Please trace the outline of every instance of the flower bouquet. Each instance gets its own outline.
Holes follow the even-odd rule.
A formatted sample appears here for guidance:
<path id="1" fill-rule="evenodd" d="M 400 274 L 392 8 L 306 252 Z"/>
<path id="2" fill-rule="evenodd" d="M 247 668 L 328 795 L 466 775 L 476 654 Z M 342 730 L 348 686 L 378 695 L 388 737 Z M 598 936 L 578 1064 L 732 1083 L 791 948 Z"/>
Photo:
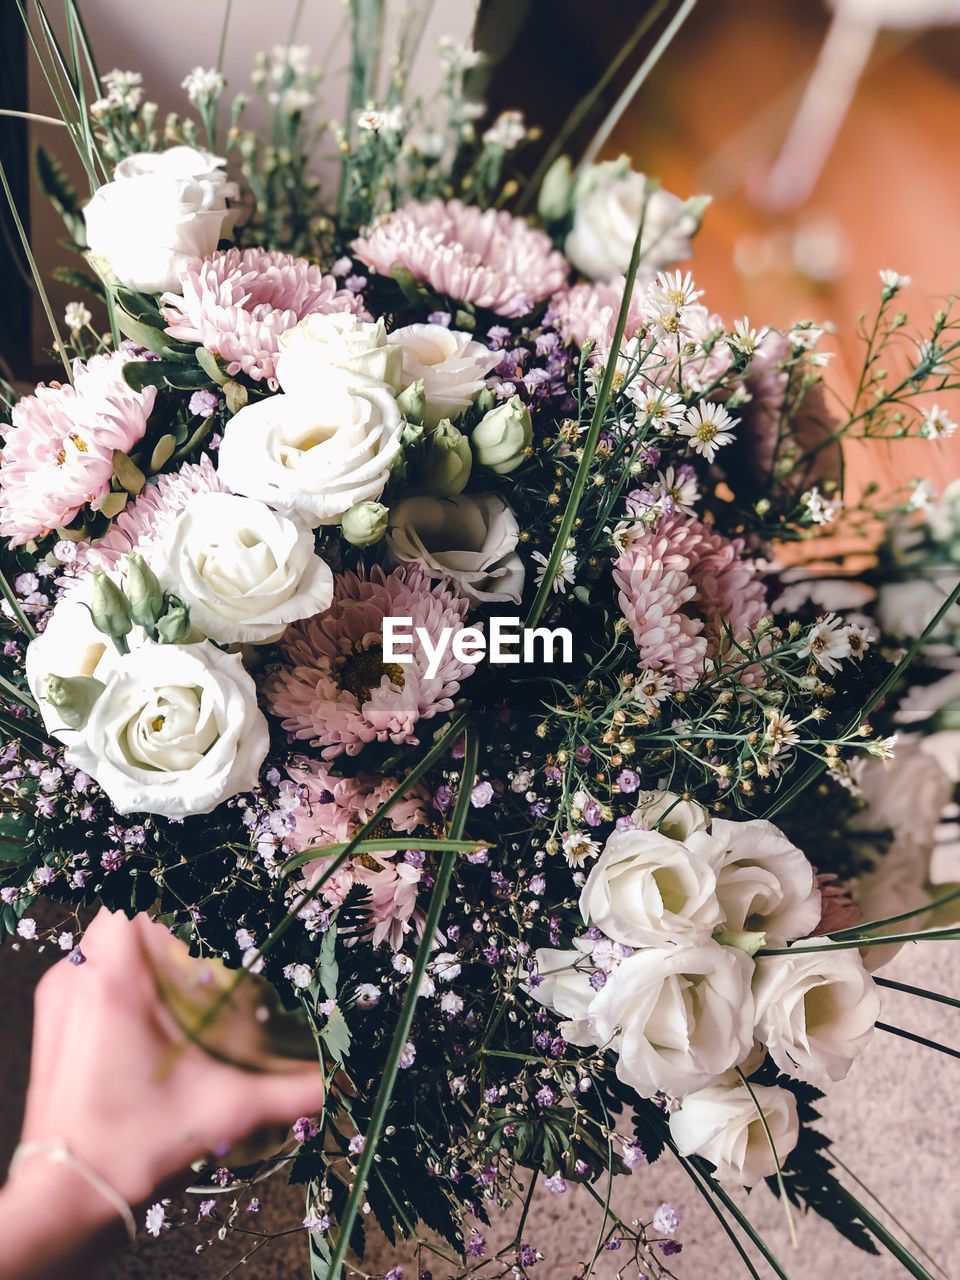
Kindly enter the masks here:
<path id="1" fill-rule="evenodd" d="M 183 81 L 192 112 L 160 122 L 135 73 L 100 75 L 75 5 L 67 0 L 68 47 L 41 21 L 37 42 L 91 187 L 81 198 L 47 152 L 39 166 L 87 266 L 70 274 L 105 309 L 104 333 L 81 301 L 52 329 L 63 376 L 7 403 L 0 481 L 3 617 L 0 927 L 21 942 L 53 941 L 80 965 L 89 906 L 151 914 L 199 958 L 230 970 L 181 1020 L 201 1044 L 244 984 L 267 982 L 326 1077 L 324 1113 L 300 1119 L 276 1163 L 306 1189 L 305 1233 L 314 1277 L 354 1275 L 369 1211 L 386 1237 L 415 1240 L 421 1273 L 527 1275 L 542 1256 L 523 1234 L 494 1254 L 484 1225 L 539 1182 L 558 1195 L 579 1182 L 599 1205 L 595 1259 L 617 1249 L 638 1275 L 669 1276 L 679 1222 L 669 1206 L 629 1224 L 610 1209 L 611 1178 L 662 1157 L 678 1160 L 729 1236 L 735 1265 L 786 1274 L 731 1189 L 766 1181 L 788 1214 L 813 1209 L 866 1251 L 888 1250 L 915 1277 L 925 1268 L 837 1176 L 816 1106 L 874 1038 L 883 980 L 871 973 L 907 937 L 958 938 L 952 925 L 929 931 L 925 913 L 957 891 L 901 900 L 888 878 L 905 838 L 903 786 L 930 799 L 909 838 L 927 846 L 952 785 L 928 754 L 898 791 L 885 769 L 907 670 L 957 606 L 955 583 L 918 611 L 906 647 L 869 592 L 826 606 L 823 576 L 783 552 L 843 520 L 887 518 L 877 507 L 841 507 L 844 440 L 947 435 L 955 426 L 936 404 L 959 385 L 957 321 L 944 311 L 919 335 L 897 308 L 906 280 L 885 271 L 860 390 L 847 406 L 826 392 L 820 328 L 805 322 L 786 332 L 720 319 L 682 268 L 708 202 L 672 196 L 621 160 L 574 167 L 558 143 L 533 184 L 511 176 L 533 132 L 511 111 L 484 127 L 463 86 L 477 54 L 445 42 L 439 119 L 405 89 L 403 49 L 384 100 L 374 102 L 372 5 L 356 2 L 346 124 L 329 126 L 341 164 L 335 199 L 314 180 L 317 75 L 294 43 L 259 58 L 253 79 L 272 124 L 257 134 L 218 71 L 196 68 Z M 213 1157 L 206 1178 L 231 1196 L 205 1199 L 198 1217 L 224 1236 L 252 1203 L 264 1163 L 228 1168 Z M 55 925 L 37 924 L 39 900 L 61 905 Z M 150 1231 L 171 1221 L 163 1204 L 150 1210 Z"/>

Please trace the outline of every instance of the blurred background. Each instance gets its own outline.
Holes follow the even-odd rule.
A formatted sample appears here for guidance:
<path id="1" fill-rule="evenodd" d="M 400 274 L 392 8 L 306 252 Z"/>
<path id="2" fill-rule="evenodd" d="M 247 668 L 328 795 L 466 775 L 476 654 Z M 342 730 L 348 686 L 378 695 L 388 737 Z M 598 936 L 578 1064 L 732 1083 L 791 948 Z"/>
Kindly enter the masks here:
<path id="1" fill-rule="evenodd" d="M 843 394 L 859 366 L 858 315 L 877 306 L 880 267 L 913 277 L 902 303 L 919 319 L 960 286 L 960 0 L 700 0 L 603 145 L 603 157 L 628 152 L 639 167 L 681 196 L 710 192 L 715 200 L 696 243 L 692 269 L 712 308 L 731 320 L 747 313 L 754 323 L 788 324 L 805 317 L 837 326 L 830 380 Z M 544 131 L 541 144 L 524 154 L 518 180 L 529 174 L 575 104 L 598 85 L 619 55 L 623 61 L 572 138 L 583 148 L 681 5 L 675 0 L 626 4 L 621 0 L 486 0 L 436 0 L 414 80 L 425 94 L 437 77 L 433 54 L 440 34 L 466 40 L 476 15 L 478 45 L 490 55 L 475 82 L 491 112 L 518 107 Z M 960 1193 L 952 1164 L 960 1134 L 955 1061 L 879 1034 L 873 1047 L 824 1107 L 838 1151 L 939 1264 L 937 1276 L 959 1276 Z M 156 8 L 117 0 L 80 0 L 101 67 L 141 70 L 147 95 L 165 110 L 184 106 L 180 82 L 191 66 L 216 63 L 227 0 L 167 0 Z M 337 66 L 342 10 L 339 0 L 234 0 L 223 63 L 233 89 L 244 87 L 255 50 L 294 38 Z M 660 1199 L 672 1200 L 684 1216 L 678 1277 L 725 1280 L 742 1273 L 728 1242 L 680 1174 L 663 1162 L 620 1182 L 614 1201 L 622 1216 L 647 1218 Z M 779 1205 L 762 1188 L 749 1198 L 749 1212 L 794 1280 L 818 1280 L 840 1266 L 849 1280 L 885 1280 L 905 1274 L 895 1260 L 860 1255 L 817 1219 L 800 1223 L 800 1251 L 792 1251 Z M 45 277 L 71 257 L 58 243 L 63 226 L 30 177 L 30 153 L 36 142 L 69 160 L 67 143 L 51 125 L 0 120 L 0 152 Z M 0 264 L 5 306 L 0 309 L 0 356 L 13 377 L 26 382 L 54 373 L 40 312 L 4 209 Z M 28 1060 L 30 985 L 46 957 L 0 952 L 0 1020 L 8 1030 L 0 1128 L 0 1162 L 14 1145 Z M 940 489 L 960 473 L 960 435 L 951 441 L 880 445 L 852 452 L 847 483 L 855 490 L 874 480 L 884 488 L 922 474 Z M 572 1194 L 537 1199 L 527 1233 L 549 1255 L 539 1274 L 550 1280 L 577 1277 L 579 1258 L 593 1250 L 594 1205 Z M 208 1252 L 193 1232 L 174 1232 L 109 1266 L 111 1277 L 225 1277 L 243 1254 L 235 1241 Z M 28 55 L 15 3 L 0 3 L 0 106 L 47 115 L 53 104 Z M 960 955 L 955 947 L 907 948 L 888 969 L 889 976 L 947 991 L 960 989 Z M 302 1233 L 293 1232 L 242 1264 L 242 1275 L 260 1278 L 305 1274 L 306 1252 Z M 890 1019 L 956 1045 L 960 1040 L 935 1010 L 901 998 Z M 296 1193 L 268 1193 L 262 1226 L 275 1231 L 297 1224 Z M 368 1271 L 379 1274 L 396 1259 L 375 1244 Z M 324 90 L 338 115 L 343 83 L 334 75 Z M 612 1278 L 623 1261 L 610 1254 L 592 1274 Z M 73 294 L 58 285 L 53 294 L 58 313 Z M 633 48 L 634 32 L 645 16 L 651 28 Z"/>

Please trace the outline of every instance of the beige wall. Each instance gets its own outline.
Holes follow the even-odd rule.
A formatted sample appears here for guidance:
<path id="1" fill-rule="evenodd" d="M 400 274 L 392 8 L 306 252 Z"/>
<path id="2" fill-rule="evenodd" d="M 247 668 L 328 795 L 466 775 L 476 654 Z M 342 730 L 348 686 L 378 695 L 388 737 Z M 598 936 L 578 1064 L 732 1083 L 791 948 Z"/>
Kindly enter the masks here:
<path id="1" fill-rule="evenodd" d="M 191 66 L 215 66 L 227 0 L 164 0 L 156 6 L 145 6 L 133 0 L 80 0 L 101 72 L 117 67 L 142 72 L 146 99 L 157 101 L 163 111 L 186 106 L 180 83 Z M 298 0 L 233 0 L 224 64 L 230 91 L 247 91 L 254 55 L 258 50 L 287 42 Z M 305 0 L 295 42 L 310 45 L 319 62 L 332 47 L 331 70 L 321 94 L 322 105 L 333 117 L 342 115 L 346 53 L 342 28 L 344 8 L 343 0 Z M 414 85 L 427 96 L 437 83 L 436 45 L 442 34 L 467 39 L 476 5 L 473 0 L 436 0 L 414 71 Z M 42 193 L 35 188 L 32 194 L 32 239 L 45 279 L 57 264 L 77 264 L 75 256 L 55 244 L 64 228 Z M 64 160 L 79 182 L 78 165 L 65 132 L 48 125 L 33 124 L 32 143 L 40 142 Z M 53 113 L 53 105 L 40 70 L 31 59 L 30 78 L 31 110 L 41 113 Z M 39 306 L 34 315 L 34 345 L 38 362 L 43 362 L 43 348 L 49 344 L 49 332 Z M 392 48 L 401 12 L 411 5 L 391 0 L 387 47 Z M 74 291 L 52 282 L 52 292 L 58 317 Z M 54 17 L 58 4 L 48 6 Z"/>

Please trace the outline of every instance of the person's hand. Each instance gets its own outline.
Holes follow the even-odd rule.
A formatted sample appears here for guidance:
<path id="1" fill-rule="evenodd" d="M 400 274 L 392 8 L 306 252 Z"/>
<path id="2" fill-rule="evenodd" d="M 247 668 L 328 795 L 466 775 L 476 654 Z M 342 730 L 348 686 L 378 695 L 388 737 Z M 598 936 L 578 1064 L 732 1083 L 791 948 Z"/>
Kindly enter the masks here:
<path id="1" fill-rule="evenodd" d="M 101 910 L 84 937 L 85 964 L 56 963 L 41 980 L 36 993 L 32 1062 L 22 1142 L 62 1141 L 132 1206 L 142 1205 L 200 1158 L 225 1149 L 267 1125 L 290 1124 L 297 1116 L 315 1114 L 323 1104 L 323 1082 L 319 1064 L 281 1075 L 257 1074 L 226 1065 L 177 1035 L 157 996 L 141 943 L 140 931 L 162 928 L 139 916 L 135 921 Z M 83 1213 L 106 1220 L 113 1216 L 109 1204 L 95 1205 L 96 1196 L 68 1166 L 54 1166 L 41 1155 L 25 1159 L 12 1182 L 29 1182 L 39 1195 L 46 1187 L 71 1185 L 83 1204 Z"/>

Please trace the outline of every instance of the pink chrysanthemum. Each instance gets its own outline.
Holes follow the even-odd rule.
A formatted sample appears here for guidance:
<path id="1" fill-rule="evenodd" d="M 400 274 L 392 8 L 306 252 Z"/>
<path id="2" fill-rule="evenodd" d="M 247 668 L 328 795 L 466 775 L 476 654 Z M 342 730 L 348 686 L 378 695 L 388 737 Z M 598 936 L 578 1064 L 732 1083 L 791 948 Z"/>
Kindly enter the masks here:
<path id="1" fill-rule="evenodd" d="M 202 493 L 226 491 L 209 456 L 203 455 L 198 463 L 184 465 L 179 471 L 160 475 L 156 481 L 145 486 L 140 495 L 113 521 L 110 531 L 96 543 L 77 543 L 75 558 L 70 566 L 72 575 L 76 576 L 91 568 L 112 569 L 128 553 L 165 541 L 193 497 Z"/>
<path id="2" fill-rule="evenodd" d="M 335 278 L 304 258 L 258 248 L 244 250 L 230 249 L 193 262 L 181 276 L 182 296 L 166 292 L 162 298 L 164 316 L 168 320 L 167 334 L 176 339 L 199 343 L 227 362 L 227 371 L 232 377 L 241 372 L 276 389 L 275 368 L 280 336 L 308 315 L 347 312 L 366 318 L 362 297 L 339 287 Z"/>
<path id="3" fill-rule="evenodd" d="M 300 792 L 299 803 L 291 810 L 294 826 L 287 843 L 294 851 L 348 841 L 396 787 L 396 780 L 367 774 L 337 778 L 323 762 L 300 758 L 287 770 Z M 320 895 L 330 906 L 339 906 L 355 884 L 363 884 L 371 892 L 367 908 L 371 938 L 375 946 L 386 940 L 395 950 L 415 923 L 420 870 L 388 852 L 351 859 L 323 884 Z M 394 832 L 409 834 L 426 825 L 428 792 L 419 785 L 392 807 L 385 824 Z M 327 865 L 323 858 L 306 868 L 305 882 L 308 888 Z"/>
<path id="4" fill-rule="evenodd" d="M 122 366 L 130 357 L 125 351 L 93 357 L 85 364 L 77 360 L 73 367 L 74 385 L 40 385 L 34 395 L 21 399 L 12 410 L 12 425 L 6 436 L 0 468 L 0 533 L 16 547 L 72 522 L 86 503 L 96 508 L 111 486 L 114 449 L 126 453 L 143 437 L 156 395 L 153 386 L 135 393 L 122 378 Z"/>
<path id="5" fill-rule="evenodd" d="M 582 348 L 589 339 L 601 353 L 609 350 L 612 344 L 624 290 L 625 278 L 621 276 L 607 282 L 581 282 L 563 289 L 551 299 L 546 319 L 558 329 L 565 341 Z M 624 333 L 624 343 L 628 341 L 649 321 L 649 308 L 646 303 L 646 292 L 641 284 L 635 283 Z"/>
<path id="6" fill-rule="evenodd" d="M 564 256 L 553 249 L 548 236 L 505 211 L 485 210 L 453 200 L 446 202 L 438 198 L 426 203 L 409 202 L 352 243 L 354 252 L 368 267 L 387 276 L 399 265 L 439 294 L 511 317 L 523 316 L 564 285 L 570 269 Z"/>
<path id="7" fill-rule="evenodd" d="M 323 758 L 333 758 L 345 750 L 352 756 L 371 741 L 417 744 L 416 723 L 451 709 L 462 680 L 473 673 L 474 665 L 457 661 L 449 645 L 435 675 L 427 676 L 428 661 L 421 645 L 414 639 L 411 664 L 384 663 L 382 646 L 383 618 L 399 616 L 412 618 L 413 635 L 422 627 L 436 644 L 444 628 L 460 630 L 469 603 L 454 594 L 442 580 L 434 585 L 420 572 L 401 568 L 387 574 L 376 566 L 367 578 L 351 572 L 338 577 L 333 604 L 326 612 L 288 627 L 282 643 L 282 666 L 265 682 L 266 703 L 290 733 L 322 749 Z"/>
<path id="8" fill-rule="evenodd" d="M 704 524 L 678 512 L 649 527 L 639 526 L 630 534 L 613 570 L 621 608 L 630 625 L 640 653 L 640 667 L 667 672 L 681 689 L 692 687 L 703 673 L 706 660 L 718 657 L 727 626 L 738 639 L 757 624 L 766 611 L 765 593 L 755 562 L 743 558 L 743 540 L 728 540 Z"/>
<path id="9" fill-rule="evenodd" d="M 335 776 L 324 762 L 305 758 L 297 758 L 288 769 L 291 779 L 301 790 L 300 802 L 292 812 L 295 824 L 289 843 L 295 851 L 328 843 L 341 843 L 349 840 L 396 788 L 397 780 L 364 773 L 349 777 Z M 393 831 L 409 834 L 427 823 L 428 792 L 419 784 L 390 809 L 387 820 Z"/>

